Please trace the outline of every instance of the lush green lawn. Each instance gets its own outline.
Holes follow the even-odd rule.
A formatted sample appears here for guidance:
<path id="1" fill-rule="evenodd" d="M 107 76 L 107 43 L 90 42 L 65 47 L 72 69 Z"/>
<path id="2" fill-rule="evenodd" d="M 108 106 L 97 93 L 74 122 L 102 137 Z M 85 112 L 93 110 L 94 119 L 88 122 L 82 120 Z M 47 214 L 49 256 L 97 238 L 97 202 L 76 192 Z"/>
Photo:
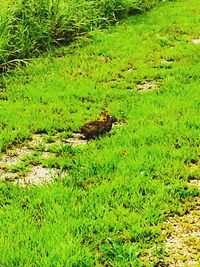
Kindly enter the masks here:
<path id="1" fill-rule="evenodd" d="M 50 186 L 22 188 L 1 182 L 0 265 L 7 266 L 142 266 L 139 257 L 146 248 L 156 245 L 155 253 L 160 257 L 164 256 L 164 248 L 160 236 L 163 220 L 170 214 L 184 212 L 183 202 L 189 202 L 198 192 L 187 185 L 188 176 L 195 175 L 199 178 L 199 173 L 192 174 L 185 164 L 200 155 L 200 120 L 199 60 L 200 54 L 199 45 L 192 44 L 191 40 L 198 37 L 200 21 L 199 16 L 199 1 L 195 0 L 188 1 L 184 0 L 175 2 L 165 2 L 148 14 L 131 17 L 117 26 L 105 31 L 94 31 L 89 39 L 85 37 L 72 46 L 59 49 L 35 61 L 25 69 L 16 70 L 13 75 L 2 77 L 0 108 L 0 149 L 2 153 L 10 146 L 31 137 L 34 132 L 46 131 L 50 136 L 61 130 L 63 137 L 70 135 L 73 131 L 78 131 L 84 122 L 98 118 L 102 109 L 106 109 L 117 118 L 126 122 L 106 136 L 90 142 L 85 146 L 69 149 L 58 148 L 58 152 L 47 166 L 56 165 L 68 170 L 70 174 L 64 181 L 57 181 Z M 150 83 L 157 83 L 157 89 L 146 92 L 137 92 L 137 84 Z"/>

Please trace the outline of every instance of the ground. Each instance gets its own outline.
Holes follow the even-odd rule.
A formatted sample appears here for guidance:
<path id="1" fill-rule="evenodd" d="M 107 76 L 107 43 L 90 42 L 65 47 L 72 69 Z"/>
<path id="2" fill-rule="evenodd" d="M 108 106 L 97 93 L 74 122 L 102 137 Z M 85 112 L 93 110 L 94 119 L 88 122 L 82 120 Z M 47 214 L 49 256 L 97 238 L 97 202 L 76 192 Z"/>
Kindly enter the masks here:
<path id="1" fill-rule="evenodd" d="M 166 1 L 148 13 L 130 17 L 116 26 L 105 30 L 96 30 L 68 47 L 61 47 L 34 60 L 25 68 L 20 68 L 1 78 L 0 125 L 1 176 L 3 181 L 1 183 L 0 265 L 5 266 L 135 266 L 177 266 L 198 265 L 199 247 L 199 227 L 197 221 L 199 217 L 199 189 L 191 183 L 198 183 L 200 177 L 199 162 L 200 150 L 199 123 L 200 109 L 199 94 L 199 37 L 199 1 Z M 118 118 L 119 124 L 104 136 L 88 142 L 79 138 L 80 128 L 84 123 L 101 118 L 100 113 L 105 109 Z"/>

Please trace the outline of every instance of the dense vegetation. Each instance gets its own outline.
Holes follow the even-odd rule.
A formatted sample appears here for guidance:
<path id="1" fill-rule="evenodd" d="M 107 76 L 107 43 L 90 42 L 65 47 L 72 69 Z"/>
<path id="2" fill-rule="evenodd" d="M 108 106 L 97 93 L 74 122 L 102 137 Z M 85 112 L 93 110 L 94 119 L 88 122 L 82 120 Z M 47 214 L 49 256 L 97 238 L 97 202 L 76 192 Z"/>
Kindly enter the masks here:
<path id="1" fill-rule="evenodd" d="M 12 65 L 15 63 L 21 61 L 15 59 L 23 59 L 38 56 L 42 51 L 50 49 L 52 45 L 67 44 L 81 35 L 97 27 L 104 27 L 117 22 L 120 19 L 124 18 L 129 13 L 140 11 L 144 11 L 148 9 L 159 2 L 159 0 L 138 1 L 128 0 L 89 0 L 79 0 L 22 0 L 14 3 L 11 1 L 5 1 L 0 4 L 2 8 L 2 14 L 0 11 L 0 60 L 1 68 L 4 69 L 8 65 Z"/>
<path id="2" fill-rule="evenodd" d="M 199 45 L 192 44 L 191 39 L 198 38 L 199 20 L 199 0 L 183 1 L 165 2 L 149 13 L 130 17 L 124 22 L 106 30 L 97 29 L 67 47 L 60 47 L 43 58 L 38 58 L 25 68 L 15 69 L 15 73 L 1 77 L 0 106 L 0 150 L 2 154 L 12 147 L 17 147 L 31 137 L 33 133 L 46 132 L 52 141 L 58 131 L 64 140 L 74 131 L 78 131 L 83 123 L 97 118 L 102 109 L 106 109 L 124 123 L 104 137 L 90 141 L 86 146 L 74 147 L 55 144 L 53 148 L 54 156 L 41 160 L 39 150 L 34 156 L 34 160 L 49 168 L 56 167 L 69 173 L 65 180 L 59 179 L 50 185 L 22 188 L 6 181 L 0 183 L 0 266 L 70 266 L 155 266 L 156 262 L 151 263 L 140 260 L 146 249 L 153 246 L 152 254 L 159 258 L 164 258 L 166 254 L 164 243 L 160 236 L 163 222 L 168 215 L 182 214 L 189 209 L 194 196 L 200 193 L 186 183 L 190 177 L 200 177 L 199 170 L 191 171 L 187 164 L 191 161 L 195 162 L 200 153 L 200 120 L 199 63 L 200 53 Z M 19 27 L 19 35 L 5 29 L 5 36 L 9 35 L 9 45 L 13 45 L 14 58 L 25 57 L 37 54 L 38 44 L 45 44 L 45 40 L 55 40 L 67 36 L 64 29 L 52 36 L 51 26 L 45 18 L 46 11 L 41 15 L 40 22 L 44 20 L 44 32 L 42 31 L 40 42 L 30 42 L 23 38 L 20 24 L 23 20 L 16 20 L 24 14 L 19 10 L 9 11 L 19 15 L 9 25 Z M 148 83 L 156 84 L 154 90 L 145 91 L 137 89 Z M 8 54 L 1 61 L 10 59 L 10 50 L 6 48 L 7 42 L 2 50 Z M 28 165 L 28 158 L 19 167 L 25 172 Z M 34 20 L 37 33 L 38 18 L 30 17 L 29 23 Z M 29 10 L 29 1 L 23 5 Z M 48 2 L 44 7 L 43 11 L 49 8 Z M 106 19 L 113 18 L 110 12 Z M 82 30 L 90 29 L 91 24 Z M 74 22 L 81 22 L 77 17 Z M 18 43 L 13 44 L 13 37 Z M 67 11 L 61 8 L 62 13 Z"/>

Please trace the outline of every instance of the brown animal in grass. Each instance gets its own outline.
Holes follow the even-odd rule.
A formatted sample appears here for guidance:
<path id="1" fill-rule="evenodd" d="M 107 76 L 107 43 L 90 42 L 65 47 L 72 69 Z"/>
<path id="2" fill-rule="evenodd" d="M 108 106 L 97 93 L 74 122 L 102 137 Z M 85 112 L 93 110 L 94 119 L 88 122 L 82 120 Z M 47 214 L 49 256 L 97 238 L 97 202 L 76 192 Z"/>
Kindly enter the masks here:
<path id="1" fill-rule="evenodd" d="M 91 139 L 99 136 L 100 135 L 104 134 L 112 129 L 112 126 L 114 122 L 117 122 L 117 120 L 114 116 L 107 114 L 109 113 L 105 111 L 100 113 L 102 114 L 100 115 L 104 116 L 104 120 L 102 121 L 100 121 L 98 120 L 87 123 L 83 126 L 81 128 L 81 134 L 83 134 L 86 139 Z"/>

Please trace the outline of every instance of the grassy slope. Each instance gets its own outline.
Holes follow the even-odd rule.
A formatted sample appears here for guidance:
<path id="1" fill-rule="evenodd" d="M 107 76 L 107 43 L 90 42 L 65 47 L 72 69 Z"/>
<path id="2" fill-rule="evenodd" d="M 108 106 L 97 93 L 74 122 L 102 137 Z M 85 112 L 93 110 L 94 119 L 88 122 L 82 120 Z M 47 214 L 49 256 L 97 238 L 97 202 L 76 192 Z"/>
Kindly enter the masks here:
<path id="1" fill-rule="evenodd" d="M 199 20 L 199 1 L 194 0 L 190 1 L 183 0 L 178 2 L 165 3 L 148 14 L 130 18 L 118 27 L 102 32 L 93 32 L 93 42 L 84 47 L 69 48 L 64 57 L 39 59 L 26 69 L 18 71 L 14 77 L 5 77 L 4 82 L 7 86 L 8 101 L 0 101 L 0 124 L 2 129 L 0 133 L 0 147 L 2 151 L 14 141 L 19 141 L 29 137 L 31 133 L 40 130 L 45 130 L 52 134 L 59 130 L 64 130 L 63 136 L 77 130 L 86 121 L 97 118 L 102 108 L 106 108 L 120 119 L 125 119 L 128 123 L 122 127 L 114 129 L 111 135 L 91 142 L 85 147 L 73 149 L 73 153 L 63 150 L 53 159 L 54 163 L 70 169 L 70 175 L 64 183 L 60 182 L 41 188 L 22 189 L 8 184 L 1 184 L 2 197 L 0 240 L 0 263 L 4 266 L 133 266 L 140 266 L 137 255 L 153 244 L 158 243 L 158 249 L 155 253 L 162 254 L 162 243 L 159 239 L 163 219 L 169 214 L 183 211 L 180 203 L 185 199 L 190 200 L 198 192 L 188 188 L 185 182 L 190 174 L 184 163 L 199 156 L 199 108 L 200 104 L 199 99 L 199 46 L 191 44 L 190 40 L 198 34 Z M 162 80 L 160 90 L 144 93 L 137 93 L 134 89 L 136 84 L 155 79 Z M 161 58 L 174 60 L 170 63 L 161 63 Z M 55 52 L 62 55 L 63 50 Z"/>

